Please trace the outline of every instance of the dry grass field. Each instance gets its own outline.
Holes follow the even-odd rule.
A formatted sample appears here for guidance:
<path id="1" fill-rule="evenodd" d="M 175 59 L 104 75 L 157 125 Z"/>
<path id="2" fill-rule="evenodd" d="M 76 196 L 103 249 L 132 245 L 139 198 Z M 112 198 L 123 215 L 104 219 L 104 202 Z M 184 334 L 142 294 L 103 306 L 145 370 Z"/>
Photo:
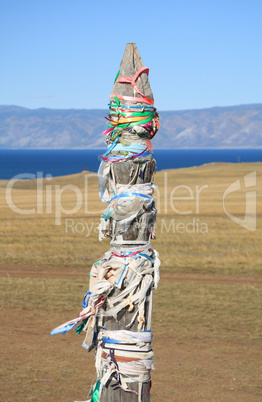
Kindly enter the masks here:
<path id="1" fill-rule="evenodd" d="M 262 163 L 238 164 L 210 164 L 199 167 L 158 172 L 154 180 L 158 186 L 155 195 L 157 209 L 156 240 L 152 240 L 152 246 L 159 251 L 162 263 L 160 288 L 154 293 L 153 332 L 156 370 L 152 375 L 151 401 L 260 401 L 262 397 L 261 368 L 262 218 Z M 1 401 L 65 401 L 84 400 L 95 377 L 94 354 L 81 349 L 82 337 L 72 331 L 64 336 L 49 337 L 50 330 L 61 323 L 76 316 L 81 309 L 82 298 L 88 287 L 88 274 L 93 262 L 99 259 L 109 248 L 109 240 L 98 241 L 97 225 L 105 205 L 99 201 L 97 179 L 94 174 L 84 172 L 76 175 L 49 179 L 11 182 L 0 180 L 0 230 L 1 344 Z M 256 194 L 256 221 L 250 213 L 254 212 L 254 190 Z M 224 196 L 230 185 L 234 191 Z"/>

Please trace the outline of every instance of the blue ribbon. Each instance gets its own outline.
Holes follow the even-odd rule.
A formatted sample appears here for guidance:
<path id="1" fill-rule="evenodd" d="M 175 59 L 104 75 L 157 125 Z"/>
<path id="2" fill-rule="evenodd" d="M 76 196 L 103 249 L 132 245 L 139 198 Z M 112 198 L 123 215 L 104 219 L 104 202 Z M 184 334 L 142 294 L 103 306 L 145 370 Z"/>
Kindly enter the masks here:
<path id="1" fill-rule="evenodd" d="M 93 292 L 89 291 L 85 294 L 85 295 L 83 299 L 83 308 L 86 308 L 88 304 L 89 299 L 91 295 Z M 87 299 L 88 300 L 85 300 L 86 296 L 88 296 Z"/>
<path id="2" fill-rule="evenodd" d="M 147 255 L 142 253 L 138 253 L 138 254 L 134 256 L 134 259 L 139 258 L 137 257 L 142 256 L 148 259 L 152 264 L 153 267 L 154 265 L 154 260 L 150 257 Z"/>
<path id="3" fill-rule="evenodd" d="M 120 282 L 123 276 L 126 269 L 127 265 L 124 265 L 124 267 L 121 274 L 119 279 L 117 283 L 116 281 L 115 283 L 117 286 Z"/>
<path id="4" fill-rule="evenodd" d="M 144 144 L 130 143 L 130 145 L 127 145 L 125 146 L 120 143 L 119 143 L 114 147 L 114 151 L 128 151 L 133 152 L 138 154 L 140 153 L 147 148 Z"/>
<path id="5" fill-rule="evenodd" d="M 77 322 L 78 323 L 70 324 L 69 324 L 63 327 L 61 327 L 52 331 L 50 334 L 53 335 L 60 333 L 63 333 L 63 335 L 70 330 L 79 323 Z"/>
<path id="6" fill-rule="evenodd" d="M 152 155 L 152 152 L 149 152 L 145 150 L 141 155 L 141 152 L 138 153 L 133 155 L 132 158 L 133 159 L 139 156 L 140 157 L 144 156 L 143 157 L 147 156 Z M 115 156 L 109 156 L 107 157 L 111 159 L 109 160 L 113 160 L 111 161 L 122 159 L 120 160 L 125 159 L 126 159 L 126 157 L 121 155 L 117 155 Z M 131 149 L 130 152 L 132 152 Z M 105 155 L 106 154 L 102 155 L 105 156 Z M 126 149 L 125 150 L 126 152 Z"/>
<path id="7" fill-rule="evenodd" d="M 152 110 L 156 109 L 154 107 L 146 106 L 129 106 L 121 104 L 122 105 L 118 104 L 118 107 L 124 108 L 135 109 L 139 109 Z M 111 107 L 115 107 L 115 106 L 109 103 L 108 106 Z"/>
<path id="8" fill-rule="evenodd" d="M 108 149 L 103 155 L 104 156 L 108 155 L 108 153 L 110 153 L 113 148 L 115 148 L 116 145 L 119 138 L 119 136 L 118 136 L 111 145 Z"/>
<path id="9" fill-rule="evenodd" d="M 106 337 L 103 336 L 102 339 L 103 342 L 105 343 L 114 344 L 118 344 L 122 342 L 120 341 L 114 340 L 110 338 Z"/>
<path id="10" fill-rule="evenodd" d="M 119 198 L 136 197 L 140 197 L 148 199 L 153 200 L 153 197 L 149 196 L 145 194 L 133 192 L 126 192 L 128 193 L 123 193 L 115 196 L 111 198 L 112 199 L 108 202 L 110 202 L 114 200 Z"/>

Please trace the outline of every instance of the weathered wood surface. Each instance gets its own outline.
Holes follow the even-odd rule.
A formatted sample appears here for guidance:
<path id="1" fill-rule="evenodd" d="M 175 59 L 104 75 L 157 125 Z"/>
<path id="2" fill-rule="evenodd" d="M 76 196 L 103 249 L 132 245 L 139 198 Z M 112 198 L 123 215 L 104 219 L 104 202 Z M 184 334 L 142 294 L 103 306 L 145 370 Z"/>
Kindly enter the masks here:
<path id="1" fill-rule="evenodd" d="M 144 65 L 135 43 L 128 43 L 126 47 L 124 55 L 122 61 L 120 65 L 120 77 L 126 76 L 132 78 L 133 78 L 138 70 Z M 139 90 L 147 97 L 153 100 L 153 95 L 148 78 L 146 72 L 143 72 L 136 81 L 136 84 Z M 134 91 L 133 85 L 115 82 L 113 88 L 112 93 L 128 96 L 136 97 L 140 97 L 140 95 Z"/>
<path id="2" fill-rule="evenodd" d="M 112 163 L 111 170 L 113 170 L 114 178 L 115 176 L 116 183 L 123 184 L 130 184 L 135 185 L 133 184 L 151 183 L 152 179 L 155 169 L 156 164 L 154 159 L 151 161 L 142 162 L 138 160 Z M 141 175 L 140 170 L 142 173 Z"/>
<path id="3" fill-rule="evenodd" d="M 155 160 L 143 162 L 136 160 L 138 161 L 128 161 L 115 163 L 111 165 L 111 169 L 113 172 L 116 184 L 144 184 L 151 183 L 152 181 L 156 163 L 155 164 Z M 144 213 L 137 217 L 132 223 L 132 224 L 123 234 L 119 231 L 119 225 L 116 221 L 115 226 L 114 238 L 112 238 L 113 242 L 120 233 L 121 233 L 124 241 L 130 240 L 133 241 L 149 241 L 154 226 L 156 213 L 150 209 L 144 211 Z"/>

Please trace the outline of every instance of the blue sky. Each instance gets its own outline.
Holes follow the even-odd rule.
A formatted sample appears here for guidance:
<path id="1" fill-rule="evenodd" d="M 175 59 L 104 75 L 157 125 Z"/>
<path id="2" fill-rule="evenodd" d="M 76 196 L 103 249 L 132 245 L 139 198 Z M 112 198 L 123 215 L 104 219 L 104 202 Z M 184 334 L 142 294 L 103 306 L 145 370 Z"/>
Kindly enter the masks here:
<path id="1" fill-rule="evenodd" d="M 158 110 L 179 110 L 256 103 L 262 103 L 262 73 L 262 0 L 221 0 L 147 1 L 124 1 L 54 0 L 37 1 L 25 0 L 9 0 L 2 3 L 0 17 L 0 105 L 17 105 L 32 108 L 44 107 L 53 108 L 106 108 L 113 83 L 127 42 L 135 42 L 145 65 L 150 69 L 149 77 Z"/>

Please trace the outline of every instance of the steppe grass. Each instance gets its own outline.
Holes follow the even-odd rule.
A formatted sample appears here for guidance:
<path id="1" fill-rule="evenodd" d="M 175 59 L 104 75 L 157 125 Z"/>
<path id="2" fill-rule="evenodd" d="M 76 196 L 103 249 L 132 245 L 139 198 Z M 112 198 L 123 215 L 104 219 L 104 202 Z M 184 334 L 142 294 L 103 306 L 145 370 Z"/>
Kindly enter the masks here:
<path id="1" fill-rule="evenodd" d="M 228 274 L 255 274 L 259 272 L 262 265 L 261 241 L 262 237 L 262 163 L 223 164 L 212 164 L 196 167 L 158 172 L 155 176 L 155 182 L 158 186 L 154 194 L 158 211 L 156 226 L 156 240 L 151 243 L 159 251 L 162 262 L 161 270 L 173 272 L 186 272 Z M 11 200 L 16 207 L 20 208 L 20 213 L 14 212 L 6 196 L 6 187 L 9 181 L 0 181 L 0 215 L 1 219 L 0 236 L 1 263 L 77 267 L 89 266 L 109 249 L 109 239 L 98 242 L 98 227 L 105 205 L 100 201 L 97 179 L 94 174 L 84 172 L 79 174 L 49 179 L 44 179 L 40 187 L 35 180 L 25 180 L 16 182 L 12 188 Z M 256 217 L 256 231 L 250 231 L 233 222 L 225 213 L 223 206 L 223 194 L 227 187 L 240 178 L 241 189 L 227 196 L 225 203 L 226 210 L 240 219 L 244 219 L 245 209 L 245 192 L 256 191 L 257 200 Z M 256 171 L 256 187 L 244 189 L 244 176 Z M 25 210 L 35 209 L 34 213 L 24 214 Z M 64 209 L 59 220 L 59 205 Z M 80 192 L 82 198 L 77 200 Z M 37 192 L 37 185 L 41 188 Z"/>
<path id="2" fill-rule="evenodd" d="M 152 327 L 154 337 L 153 346 L 155 353 L 156 372 L 152 372 L 153 386 L 151 393 L 152 402 L 160 399 L 173 401 L 194 400 L 259 401 L 261 397 L 259 359 L 261 339 L 261 310 L 262 288 L 248 285 L 230 285 L 220 284 L 178 283 L 163 278 L 158 289 L 154 293 L 154 305 Z M 4 348 L 4 357 L 1 369 L 1 377 L 3 381 L 2 395 L 6 401 L 18 400 L 46 401 L 83 399 L 95 378 L 94 359 L 93 351 L 89 354 L 80 347 L 83 340 L 82 335 L 76 335 L 73 330 L 64 336 L 60 335 L 49 337 L 49 330 L 67 320 L 75 317 L 81 309 L 82 298 L 88 287 L 87 281 L 59 279 L 21 278 L 0 278 L 1 308 L 5 324 L 1 339 Z"/>
<path id="3" fill-rule="evenodd" d="M 219 339 L 223 339 L 229 342 L 239 342 L 247 340 L 253 342 L 262 341 L 262 324 L 261 320 L 262 306 L 262 286 L 258 287 L 247 284 L 239 285 L 212 284 L 208 283 L 180 282 L 169 281 L 164 279 L 158 289 L 154 293 L 153 332 L 159 335 L 172 335 L 177 342 L 183 342 L 189 338 L 209 338 L 214 342 Z M 88 275 L 86 281 L 80 280 L 33 278 L 0 278 L 1 306 L 3 310 L 29 311 L 36 316 L 44 312 L 48 314 L 53 323 L 58 320 L 57 325 L 62 320 L 73 318 L 72 314 L 77 315 L 82 308 L 82 299 L 88 288 Z"/>
<path id="4" fill-rule="evenodd" d="M 260 370 L 261 316 L 261 287 L 247 284 L 210 283 L 203 278 L 233 278 L 232 283 L 239 278 L 258 278 L 262 264 L 261 240 L 262 236 L 262 163 L 249 164 L 212 164 L 200 167 L 156 173 L 155 182 L 159 187 L 155 194 L 156 204 L 158 210 L 156 230 L 157 239 L 151 245 L 160 252 L 162 277 L 158 289 L 154 293 L 154 304 L 152 326 L 156 371 L 153 375 L 153 386 L 150 400 L 189 401 L 257 401 L 261 400 Z M 98 242 L 97 226 L 105 205 L 99 201 L 97 179 L 86 173 L 42 181 L 43 191 L 37 194 L 37 181 L 18 181 L 11 192 L 14 205 L 22 209 L 38 208 L 39 213 L 21 214 L 13 211 L 6 199 L 7 181 L 0 181 L 0 255 L 2 264 L 27 264 L 33 266 L 66 267 L 87 267 L 86 279 L 16 278 L 6 277 L 0 279 L 2 322 L 3 328 L 1 339 L 3 361 L 1 372 L 3 383 L 1 399 L 8 401 L 19 400 L 38 401 L 69 400 L 82 399 L 95 377 L 94 356 L 81 349 L 82 337 L 69 333 L 65 336 L 49 337 L 49 331 L 56 326 L 78 315 L 82 304 L 82 298 L 88 288 L 88 273 L 92 263 L 109 249 L 109 241 Z M 242 189 L 229 195 L 226 200 L 227 211 L 243 219 L 245 211 L 245 192 L 255 190 L 257 198 L 257 226 L 255 231 L 249 231 L 233 222 L 227 217 L 223 208 L 223 194 L 227 187 L 240 178 Z M 73 213 L 62 213 L 60 225 L 55 225 L 55 208 L 59 206 L 59 191 L 64 190 L 61 196 L 63 209 L 71 210 L 76 204 L 76 194 L 67 185 L 75 185 L 88 201 Z M 256 187 L 244 189 L 244 176 L 256 171 Z M 197 187 L 207 186 L 200 193 L 199 211 L 196 202 Z M 199 275 L 200 281 L 185 281 L 188 275 Z M 177 283 L 175 274 L 184 276 L 184 281 Z M 207 231 L 201 232 L 200 227 L 207 227 Z M 40 200 L 43 195 L 43 213 Z M 50 201 L 53 197 L 47 207 L 46 195 Z"/>

